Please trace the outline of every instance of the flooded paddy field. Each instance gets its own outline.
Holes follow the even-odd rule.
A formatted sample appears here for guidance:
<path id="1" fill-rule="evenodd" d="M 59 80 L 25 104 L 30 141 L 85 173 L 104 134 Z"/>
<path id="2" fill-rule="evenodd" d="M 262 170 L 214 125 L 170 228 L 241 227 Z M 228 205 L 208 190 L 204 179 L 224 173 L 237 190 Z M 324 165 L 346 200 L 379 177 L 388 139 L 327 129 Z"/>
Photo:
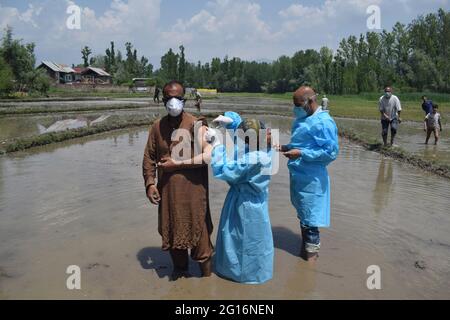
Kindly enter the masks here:
<path id="1" fill-rule="evenodd" d="M 158 116 L 165 113 L 165 109 L 162 103 L 156 104 L 147 99 L 140 98 L 138 99 L 118 99 L 112 100 L 74 101 L 24 102 L 17 104 L 16 102 L 14 108 L 32 108 L 29 110 L 45 110 L 60 109 L 62 105 L 67 111 L 10 115 L 0 115 L 0 144 L 18 138 L 33 136 L 48 132 L 49 128 L 59 122 L 66 122 L 56 127 L 62 130 L 88 126 L 94 121 L 102 117 L 110 117 L 124 121 L 138 117 Z M 240 112 L 265 113 L 275 112 L 275 111 L 289 114 L 289 110 L 283 108 L 276 104 L 270 99 L 246 98 L 233 99 L 232 97 L 224 100 L 220 99 L 205 100 L 202 110 L 204 115 L 212 114 L 222 112 L 228 110 L 236 110 Z M 196 112 L 192 101 L 187 101 L 187 110 L 190 112 Z M 81 107 L 85 108 L 89 110 L 76 111 L 72 109 Z M 107 107 L 112 109 L 98 110 L 98 106 Z M 117 106 L 127 106 L 123 109 L 115 108 Z M 6 107 L 0 107 L 0 110 L 8 108 Z M 138 106 L 134 105 L 135 102 Z"/>
<path id="2" fill-rule="evenodd" d="M 115 110 L 99 111 L 93 111 L 57 113 L 33 115 L 0 116 L 0 143 L 6 141 L 18 138 L 42 134 L 48 132 L 49 129 L 58 122 L 72 120 L 79 123 L 79 127 L 89 126 L 93 121 L 100 120 L 105 120 L 120 119 L 125 120 L 137 117 L 159 116 L 164 113 L 164 108 L 153 108 L 149 109 Z M 67 126 L 61 126 L 59 130 L 71 129 L 68 123 Z"/>
<path id="3" fill-rule="evenodd" d="M 44 133 L 47 128 L 57 122 L 70 119 L 84 121 L 89 125 L 91 121 L 103 116 L 115 116 L 125 121 L 134 117 L 164 114 L 165 112 L 163 104 L 156 104 L 150 99 L 140 98 L 82 101 L 66 101 L 30 102 L 22 103 L 16 108 L 25 108 L 31 105 L 36 105 L 40 109 L 50 110 L 61 107 L 61 103 L 66 106 L 67 112 L 53 112 L 45 114 L 0 115 L 0 143 L 11 139 L 36 135 Z M 426 160 L 430 160 L 438 164 L 450 165 L 450 125 L 445 123 L 445 118 L 438 146 L 434 146 L 434 137 L 430 138 L 429 145 L 424 145 L 425 135 L 422 122 L 404 122 L 400 125 L 396 139 L 396 145 L 409 152 Z M 259 115 L 276 114 L 282 116 L 284 120 L 289 122 L 292 115 L 292 103 L 288 100 L 280 100 L 263 97 L 246 97 L 220 96 L 214 99 L 207 99 L 203 102 L 202 112 L 205 116 L 229 110 L 234 110 L 241 113 Z M 340 118 L 336 118 L 337 123 L 358 133 L 381 140 L 381 125 L 379 120 Z M 187 101 L 187 111 L 196 112 L 192 99 Z M 89 110 L 76 111 L 71 109 L 81 107 Z M 106 109 L 98 110 L 99 106 Z M 120 106 L 127 106 L 121 110 Z M 334 114 L 332 107 L 330 113 Z"/>
<path id="4" fill-rule="evenodd" d="M 289 199 L 289 182 L 286 161 L 281 157 L 279 172 L 272 177 L 270 188 L 270 211 L 275 247 L 274 279 L 262 285 L 243 285 L 227 281 L 214 275 L 210 278 L 199 278 L 198 266 L 191 262 L 193 278 L 169 282 L 171 267 L 169 254 L 160 250 L 161 241 L 157 231 L 157 208 L 146 199 L 141 174 L 141 163 L 148 128 L 136 128 L 82 138 L 10 154 L 0 157 L 0 299 L 35 298 L 95 299 L 125 299 L 132 298 L 155 299 L 316 299 L 320 298 L 367 299 L 379 298 L 396 299 L 448 299 L 450 295 L 450 214 L 450 181 L 372 152 L 342 139 L 340 155 L 329 167 L 332 186 L 331 228 L 323 229 L 321 254 L 316 267 L 311 268 L 297 256 L 300 246 L 299 222 Z M 228 185 L 210 177 L 210 199 L 213 222 L 216 229 Z M 281 143 L 289 141 L 290 119 L 286 117 L 258 116 L 273 128 L 280 128 Z M 81 269 L 81 290 L 67 290 L 66 285 L 66 267 L 77 264 Z M 369 265 L 378 265 L 381 271 L 381 290 L 368 290 L 366 284 Z M 214 244 L 216 235 L 214 230 L 212 238 Z"/>

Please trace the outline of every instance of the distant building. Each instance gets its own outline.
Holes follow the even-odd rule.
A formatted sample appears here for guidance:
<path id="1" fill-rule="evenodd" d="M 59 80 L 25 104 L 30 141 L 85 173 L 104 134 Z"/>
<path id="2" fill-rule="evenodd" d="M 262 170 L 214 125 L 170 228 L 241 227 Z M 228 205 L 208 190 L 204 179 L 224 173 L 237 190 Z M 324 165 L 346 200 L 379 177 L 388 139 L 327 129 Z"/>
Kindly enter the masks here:
<path id="1" fill-rule="evenodd" d="M 46 70 L 50 78 L 54 80 L 56 84 L 82 83 L 97 84 L 112 84 L 112 76 L 101 68 L 91 67 L 84 68 L 78 67 L 72 68 L 62 64 L 58 64 L 50 61 L 43 61 L 38 67 Z"/>
<path id="2" fill-rule="evenodd" d="M 74 72 L 74 82 L 82 82 L 82 73 L 85 69 L 86 68 L 79 67 L 75 67 L 73 68 Z"/>
<path id="3" fill-rule="evenodd" d="M 101 68 L 91 67 L 86 67 L 81 73 L 83 81 L 84 82 L 92 83 L 105 84 L 111 84 L 112 82 L 112 76 Z"/>
<path id="4" fill-rule="evenodd" d="M 133 86 L 132 86 L 131 90 L 134 92 L 149 92 L 150 90 L 150 86 L 147 84 L 149 79 L 151 78 L 133 78 L 132 81 Z"/>
<path id="5" fill-rule="evenodd" d="M 42 61 L 41 65 L 38 66 L 38 69 L 45 69 L 50 78 L 54 80 L 56 84 L 60 84 L 71 83 L 74 81 L 74 75 L 75 71 L 72 68 L 65 65 L 59 64 L 54 63 L 50 61 Z"/>

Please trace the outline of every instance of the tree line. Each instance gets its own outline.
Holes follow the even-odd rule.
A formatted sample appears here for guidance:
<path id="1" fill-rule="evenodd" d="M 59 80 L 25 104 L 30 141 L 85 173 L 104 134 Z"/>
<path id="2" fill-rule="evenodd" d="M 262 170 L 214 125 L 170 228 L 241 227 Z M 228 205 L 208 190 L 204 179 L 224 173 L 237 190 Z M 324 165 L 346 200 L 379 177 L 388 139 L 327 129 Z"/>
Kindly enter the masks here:
<path id="1" fill-rule="evenodd" d="M 431 13 L 417 18 L 407 25 L 397 22 L 391 31 L 371 32 L 342 39 L 336 52 L 326 47 L 316 50 L 310 49 L 298 51 L 291 56 L 284 55 L 272 62 L 244 61 L 237 57 L 214 58 L 209 62 L 188 63 L 185 58 L 184 47 L 180 45 L 180 53 L 174 53 L 171 48 L 161 59 L 161 68 L 153 74 L 163 79 L 178 79 L 193 87 L 216 88 L 220 91 L 281 93 L 295 90 L 299 85 L 310 84 L 321 92 L 336 94 L 354 94 L 377 91 L 387 85 L 393 85 L 405 92 L 420 91 L 429 91 L 450 93 L 450 12 L 439 9 L 437 13 Z"/>

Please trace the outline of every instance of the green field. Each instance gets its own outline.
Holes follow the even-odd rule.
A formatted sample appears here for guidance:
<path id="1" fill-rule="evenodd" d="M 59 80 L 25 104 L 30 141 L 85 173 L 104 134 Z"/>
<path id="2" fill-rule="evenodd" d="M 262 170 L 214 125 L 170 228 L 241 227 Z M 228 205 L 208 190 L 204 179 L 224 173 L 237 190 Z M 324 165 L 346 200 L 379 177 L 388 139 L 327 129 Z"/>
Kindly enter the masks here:
<path id="1" fill-rule="evenodd" d="M 380 115 L 378 108 L 378 99 L 382 94 L 370 93 L 356 95 L 344 95 L 340 96 L 334 95 L 327 95 L 330 101 L 329 108 L 333 116 L 366 119 L 379 119 Z M 404 94 L 397 94 L 401 102 L 403 110 L 401 114 L 402 120 L 413 121 L 423 121 L 424 113 L 421 107 L 422 102 L 421 97 L 423 93 L 406 93 Z M 267 98 L 288 101 L 292 101 L 292 93 L 278 94 L 250 93 L 220 93 L 220 96 L 227 97 L 244 97 Z M 450 94 L 442 94 L 424 93 L 440 106 L 439 111 L 443 118 L 443 123 L 450 115 Z"/>

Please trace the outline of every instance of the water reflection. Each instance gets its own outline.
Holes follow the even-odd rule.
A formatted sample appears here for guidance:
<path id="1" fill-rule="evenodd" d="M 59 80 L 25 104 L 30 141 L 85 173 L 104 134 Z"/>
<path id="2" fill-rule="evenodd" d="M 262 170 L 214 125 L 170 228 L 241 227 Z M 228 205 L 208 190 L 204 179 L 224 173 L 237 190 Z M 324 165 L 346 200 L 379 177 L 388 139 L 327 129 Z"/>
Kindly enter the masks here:
<path id="1" fill-rule="evenodd" d="M 442 156 L 439 155 L 438 150 L 438 145 L 426 145 L 423 143 L 421 144 L 425 146 L 423 150 L 423 157 L 426 159 L 435 160 L 441 160 Z"/>
<path id="2" fill-rule="evenodd" d="M 378 170 L 375 187 L 373 191 L 373 199 L 372 197 L 375 212 L 378 214 L 388 205 L 389 200 L 392 193 L 393 174 L 393 170 L 392 159 L 385 159 L 385 157 L 381 157 L 381 159 Z"/>

